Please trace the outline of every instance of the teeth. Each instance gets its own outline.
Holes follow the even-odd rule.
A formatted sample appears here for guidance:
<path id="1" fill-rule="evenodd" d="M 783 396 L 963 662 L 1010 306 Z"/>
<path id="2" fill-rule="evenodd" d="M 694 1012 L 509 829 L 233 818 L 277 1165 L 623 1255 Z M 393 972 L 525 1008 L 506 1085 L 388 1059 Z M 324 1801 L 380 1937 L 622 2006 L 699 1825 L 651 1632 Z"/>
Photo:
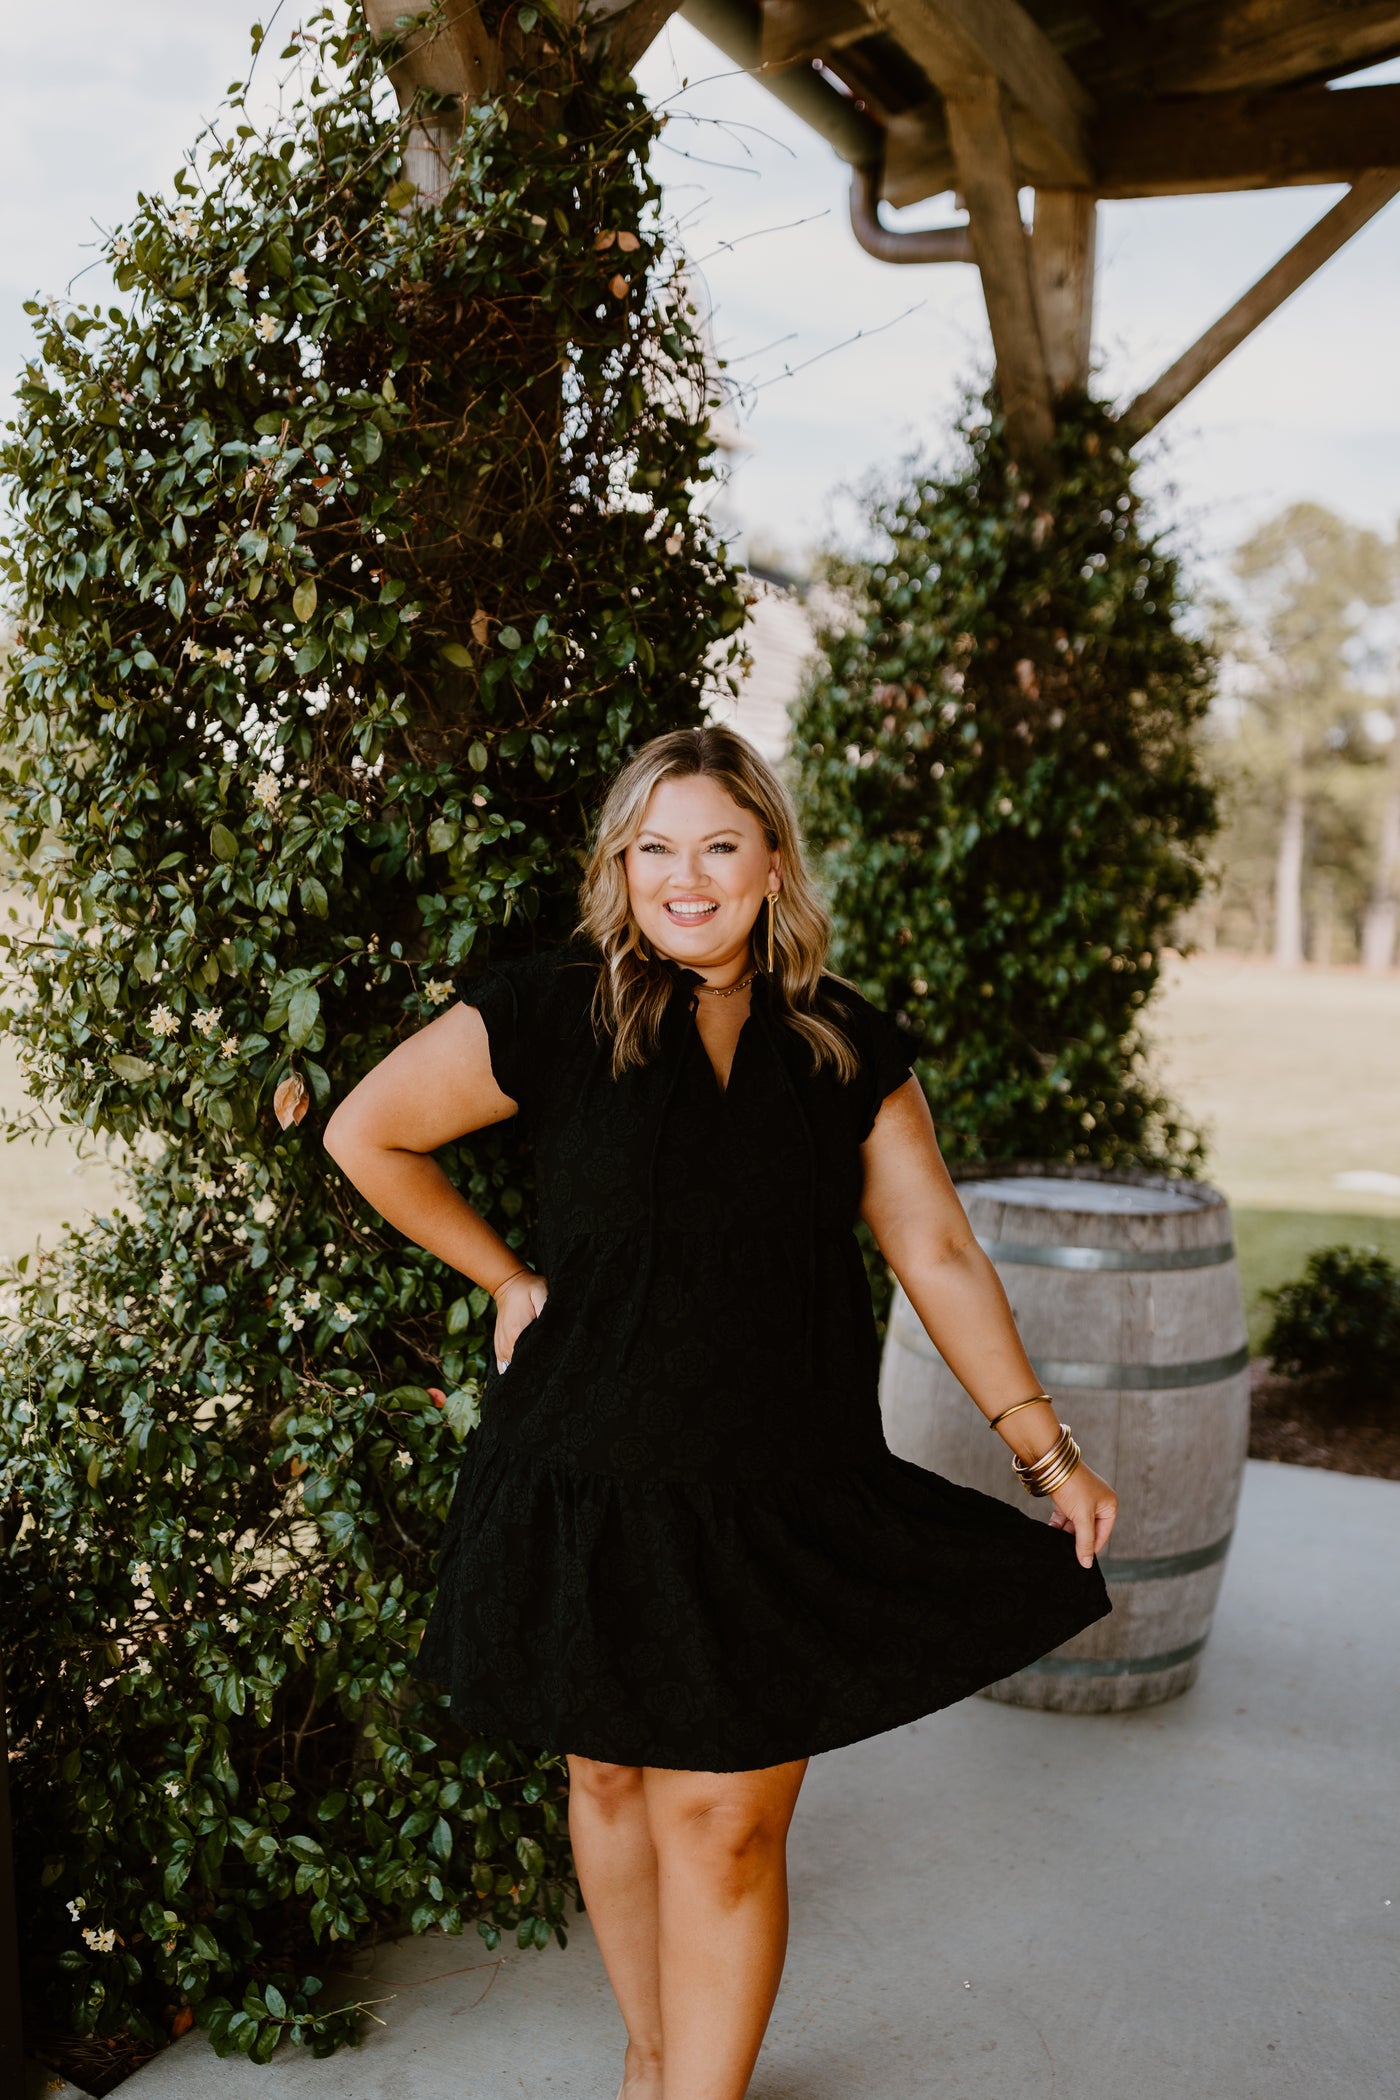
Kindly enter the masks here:
<path id="1" fill-rule="evenodd" d="M 717 909 L 717 905 L 710 903 L 695 905 L 671 903 L 665 907 L 672 915 L 695 918 L 709 916 Z"/>

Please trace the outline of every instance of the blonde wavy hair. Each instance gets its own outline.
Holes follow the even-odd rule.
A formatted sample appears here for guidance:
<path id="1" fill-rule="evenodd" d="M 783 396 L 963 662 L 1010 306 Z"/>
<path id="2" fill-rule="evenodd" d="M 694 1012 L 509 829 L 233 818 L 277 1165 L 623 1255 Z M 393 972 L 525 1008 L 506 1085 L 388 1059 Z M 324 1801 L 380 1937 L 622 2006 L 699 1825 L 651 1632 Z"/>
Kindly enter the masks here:
<path id="1" fill-rule="evenodd" d="M 858 991 L 851 981 L 824 969 L 832 925 L 814 890 L 803 859 L 799 824 L 791 796 L 773 767 L 748 742 L 724 726 L 707 726 L 676 730 L 652 738 L 618 771 L 598 810 L 579 891 L 580 914 L 574 933 L 597 947 L 602 959 L 592 1010 L 594 1026 L 612 1037 L 612 1076 L 648 1061 L 657 1048 L 661 1021 L 674 986 L 664 964 L 643 934 L 631 909 L 624 854 L 641 829 L 651 794 L 663 780 L 704 775 L 716 781 L 733 802 L 759 820 L 768 850 L 780 852 L 782 885 L 776 910 L 771 998 L 773 1017 L 803 1038 L 812 1050 L 814 1072 L 829 1062 L 843 1083 L 856 1078 L 860 1063 L 851 1041 L 818 1007 L 824 981 Z M 754 930 L 754 963 L 764 968 L 767 942 Z"/>

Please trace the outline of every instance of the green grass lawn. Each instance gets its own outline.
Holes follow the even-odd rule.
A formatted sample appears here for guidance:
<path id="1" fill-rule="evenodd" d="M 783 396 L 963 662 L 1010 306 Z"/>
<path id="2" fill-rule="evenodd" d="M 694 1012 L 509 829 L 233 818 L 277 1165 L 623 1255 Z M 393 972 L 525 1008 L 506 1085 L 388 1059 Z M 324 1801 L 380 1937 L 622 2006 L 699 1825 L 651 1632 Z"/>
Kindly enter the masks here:
<path id="1" fill-rule="evenodd" d="M 1272 1317 L 1272 1308 L 1263 1302 L 1260 1293 L 1300 1276 L 1311 1250 L 1342 1244 L 1375 1248 L 1400 1266 L 1400 1217 L 1314 1211 L 1277 1211 L 1237 1208 L 1233 1213 L 1251 1347 L 1259 1354 Z"/>

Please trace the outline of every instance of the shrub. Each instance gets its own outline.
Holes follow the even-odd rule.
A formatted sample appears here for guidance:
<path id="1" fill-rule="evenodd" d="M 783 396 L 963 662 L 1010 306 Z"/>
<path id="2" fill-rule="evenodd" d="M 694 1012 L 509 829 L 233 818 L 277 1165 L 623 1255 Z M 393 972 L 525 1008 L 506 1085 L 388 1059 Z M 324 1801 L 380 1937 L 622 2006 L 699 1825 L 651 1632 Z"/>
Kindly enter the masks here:
<path id="1" fill-rule="evenodd" d="M 1052 465 L 1034 492 L 1017 471 L 992 399 L 967 406 L 954 465 L 938 474 L 913 461 L 903 479 L 870 497 L 868 553 L 826 559 L 838 609 L 821 637 L 822 656 L 794 719 L 794 787 L 837 929 L 832 963 L 888 1003 L 924 1045 L 923 1074 L 949 1158 L 967 1162 L 1013 1156 L 1194 1170 L 1201 1149 L 1146 1070 L 1142 1021 L 1174 923 L 1202 888 L 1201 849 L 1214 824 L 1213 800 L 1197 758 L 1196 733 L 1211 696 L 1211 659 L 1188 627 L 1178 562 L 1146 525 L 1128 453 L 1108 413 L 1087 401 L 1060 422 Z"/>
<path id="2" fill-rule="evenodd" d="M 403 176 L 401 120 L 355 11 L 327 10 L 292 41 L 282 113 L 261 132 L 238 94 L 174 182 L 106 243 L 125 304 L 35 312 L 39 339 L 3 453 L 15 513 L 7 561 L 20 627 L 3 699 L 1 799 L 32 902 L 7 938 L 8 1022 L 38 1090 L 91 1131 L 133 1141 L 127 1204 L 19 1269 L 0 1384 L 3 1619 L 27 1941 L 45 2019 L 159 2040 L 183 1998 L 219 2045 L 264 2059 L 284 2033 L 324 2051 L 355 2033 L 355 2009 L 318 2010 L 315 1946 L 405 1924 L 548 1944 L 571 1888 L 559 1762 L 530 1747 L 462 1739 L 405 1670 L 426 1615 L 434 1553 L 488 1345 L 488 1297 L 383 1230 L 328 1165 L 316 1136 L 324 1107 L 449 996 L 451 972 L 488 949 L 562 937 L 594 792 L 638 741 L 703 716 L 704 659 L 742 624 L 740 589 L 691 498 L 710 470 L 706 370 L 646 164 L 656 125 L 633 85 L 584 62 L 580 40 L 542 19 L 507 90 L 469 110 L 450 190 L 430 209 Z M 454 1154 L 467 1194 L 519 1245 L 532 1199 L 515 1139 L 498 1129 Z"/>
<path id="3" fill-rule="evenodd" d="M 1373 1401 L 1393 1404 L 1400 1395 L 1400 1268 L 1374 1249 L 1339 1246 L 1312 1252 L 1302 1278 L 1262 1294 L 1275 1308 L 1264 1348 L 1276 1372 L 1291 1378 L 1319 1380 L 1337 1399 L 1354 1406 Z"/>

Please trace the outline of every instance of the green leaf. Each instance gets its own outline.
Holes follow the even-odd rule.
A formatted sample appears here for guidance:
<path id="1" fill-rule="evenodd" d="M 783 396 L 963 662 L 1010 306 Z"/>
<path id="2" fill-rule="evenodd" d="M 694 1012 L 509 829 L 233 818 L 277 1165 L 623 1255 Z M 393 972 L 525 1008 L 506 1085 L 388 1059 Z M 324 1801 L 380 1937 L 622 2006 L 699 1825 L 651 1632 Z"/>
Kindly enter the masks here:
<path id="1" fill-rule="evenodd" d="M 460 643 L 450 643 L 442 647 L 440 652 L 444 659 L 458 668 L 471 668 L 475 659 L 470 649 Z"/>
<path id="2" fill-rule="evenodd" d="M 469 762 L 473 769 L 479 772 L 484 771 L 488 763 L 489 755 L 487 746 L 479 740 L 474 740 L 469 747 L 467 756 Z"/>
<path id="3" fill-rule="evenodd" d="M 133 1083 L 149 1078 L 156 1069 L 154 1064 L 142 1058 L 125 1053 L 117 1053 L 109 1060 L 111 1069 L 117 1077 Z"/>
<path id="4" fill-rule="evenodd" d="M 284 1996 L 275 1984 L 269 1982 L 264 1985 L 263 1995 L 268 2012 L 278 2019 L 285 2018 L 287 2011 L 287 2004 Z"/>
<path id="5" fill-rule="evenodd" d="M 315 876 L 307 876 L 300 882 L 299 895 L 303 909 L 313 916 L 323 920 L 328 916 L 328 900 L 327 893 L 322 883 Z"/>
<path id="6" fill-rule="evenodd" d="M 457 841 L 461 827 L 457 822 L 440 818 L 430 824 L 427 834 L 427 845 L 430 853 L 444 853 L 450 851 Z"/>
<path id="7" fill-rule="evenodd" d="M 317 605 L 317 586 L 314 578 L 306 577 L 297 586 L 293 593 L 292 604 L 295 615 L 303 623 L 310 619 Z"/>
<path id="8" fill-rule="evenodd" d="M 210 829 L 210 847 L 216 859 L 222 863 L 231 863 L 238 859 L 240 851 L 239 841 L 233 831 L 221 822 L 216 822 Z"/>
<path id="9" fill-rule="evenodd" d="M 300 1047 L 308 1041 L 315 1029 L 320 1010 L 320 998 L 315 986 L 300 983 L 292 992 L 288 1001 L 287 1018 L 287 1034 L 293 1046 Z"/>
<path id="10" fill-rule="evenodd" d="M 522 637 L 518 629 L 511 625 L 503 625 L 498 632 L 497 639 L 498 647 L 507 652 L 514 652 L 522 648 Z"/>
<path id="11" fill-rule="evenodd" d="M 405 177 L 400 177 L 389 188 L 385 194 L 385 205 L 391 211 L 400 211 L 409 205 L 417 194 L 417 185 Z"/>
<path id="12" fill-rule="evenodd" d="M 453 1301 L 448 1310 L 445 1324 L 448 1335 L 456 1335 L 464 1332 L 471 1326 L 472 1314 L 469 1300 L 464 1296 Z"/>

